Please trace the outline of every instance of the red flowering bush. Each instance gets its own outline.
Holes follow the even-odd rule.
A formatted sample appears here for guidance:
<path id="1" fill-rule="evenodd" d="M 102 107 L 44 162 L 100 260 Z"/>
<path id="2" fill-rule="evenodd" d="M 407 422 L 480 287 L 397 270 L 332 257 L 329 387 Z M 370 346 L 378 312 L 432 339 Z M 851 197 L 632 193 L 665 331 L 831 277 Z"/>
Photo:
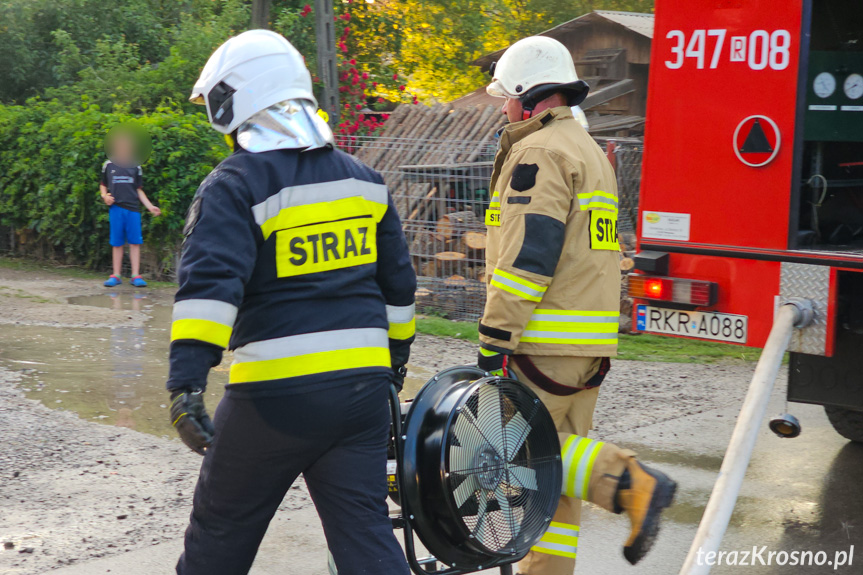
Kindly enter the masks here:
<path id="1" fill-rule="evenodd" d="M 389 115 L 377 113 L 389 103 L 384 96 L 404 102 L 419 103 L 418 98 L 409 92 L 403 78 L 399 83 L 399 74 L 380 61 L 363 60 L 362 55 L 370 53 L 368 38 L 375 26 L 379 24 L 378 16 L 367 3 L 348 1 L 335 6 L 338 13 L 333 18 L 338 25 L 336 31 L 339 35 L 336 39 L 340 106 L 339 121 L 334 130 L 350 151 L 350 144 L 357 143 L 356 137 L 372 134 L 380 130 Z M 307 3 L 298 14 L 304 18 L 311 15 L 312 9 Z M 314 26 L 310 19 L 309 25 Z"/>

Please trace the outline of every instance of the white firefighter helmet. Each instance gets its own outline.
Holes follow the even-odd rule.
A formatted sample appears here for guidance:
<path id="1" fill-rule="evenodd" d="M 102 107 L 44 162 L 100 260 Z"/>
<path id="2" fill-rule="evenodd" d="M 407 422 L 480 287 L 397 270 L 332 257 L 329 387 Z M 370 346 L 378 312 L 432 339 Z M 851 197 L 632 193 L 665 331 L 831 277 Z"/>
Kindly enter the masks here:
<path id="1" fill-rule="evenodd" d="M 526 110 L 533 110 L 533 105 L 556 91 L 566 94 L 569 107 L 581 104 L 590 88 L 578 78 L 572 57 L 568 49 L 561 43 L 555 39 L 543 36 L 534 36 L 520 40 L 508 48 L 498 62 L 492 64 L 490 69 L 493 79 L 487 88 L 487 94 L 497 97 L 507 97 L 520 100 Z"/>
<path id="2" fill-rule="evenodd" d="M 277 103 L 292 100 L 308 101 L 316 109 L 317 103 L 312 91 L 312 82 L 302 56 L 285 38 L 274 32 L 266 30 L 250 30 L 227 40 L 214 52 L 205 65 L 192 91 L 189 101 L 206 106 L 209 121 L 216 130 L 227 135 L 255 114 Z"/>

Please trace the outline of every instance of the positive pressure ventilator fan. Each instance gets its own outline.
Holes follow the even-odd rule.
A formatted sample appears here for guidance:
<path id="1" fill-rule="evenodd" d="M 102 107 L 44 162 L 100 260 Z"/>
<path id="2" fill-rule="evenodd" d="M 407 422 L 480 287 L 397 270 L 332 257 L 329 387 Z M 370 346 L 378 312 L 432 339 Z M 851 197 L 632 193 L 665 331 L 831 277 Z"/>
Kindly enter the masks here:
<path id="1" fill-rule="evenodd" d="M 391 394 L 393 426 L 391 495 L 402 511 L 393 521 L 395 527 L 403 528 L 406 554 L 411 570 L 417 574 L 453 575 L 497 567 L 505 574 L 512 574 L 512 564 L 522 558 L 541 538 L 549 526 L 561 493 L 562 469 L 560 446 L 555 426 L 547 409 L 532 391 L 513 379 L 492 377 L 475 367 L 455 367 L 440 372 L 424 385 L 412 402 L 399 405 L 394 387 Z M 417 559 L 414 533 L 433 557 Z"/>

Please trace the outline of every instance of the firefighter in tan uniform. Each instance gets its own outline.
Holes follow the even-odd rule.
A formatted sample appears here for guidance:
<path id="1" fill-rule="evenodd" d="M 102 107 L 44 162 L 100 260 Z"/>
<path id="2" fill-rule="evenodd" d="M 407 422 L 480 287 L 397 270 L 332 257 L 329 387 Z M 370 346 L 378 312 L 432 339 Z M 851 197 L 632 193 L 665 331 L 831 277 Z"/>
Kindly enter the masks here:
<path id="1" fill-rule="evenodd" d="M 588 437 L 600 385 L 617 350 L 620 287 L 617 230 L 617 191 L 614 171 L 602 152 L 569 110 L 583 100 L 589 87 L 577 78 L 570 52 L 557 41 L 543 36 L 523 39 L 509 48 L 493 69 L 489 94 L 507 98 L 503 109 L 511 123 L 502 131 L 491 181 L 492 198 L 485 218 L 488 229 L 487 266 L 488 297 L 479 328 L 481 344 L 478 365 L 492 374 L 514 374 L 538 394 L 553 416 L 561 441 L 564 472 L 562 497 L 550 528 L 518 567 L 523 575 L 572 575 L 577 551 L 581 500 L 587 500 L 615 513 L 627 512 L 633 526 L 623 554 L 633 565 L 647 553 L 656 535 L 662 510 L 671 503 L 676 486 L 666 475 L 636 462 L 633 452 Z"/>

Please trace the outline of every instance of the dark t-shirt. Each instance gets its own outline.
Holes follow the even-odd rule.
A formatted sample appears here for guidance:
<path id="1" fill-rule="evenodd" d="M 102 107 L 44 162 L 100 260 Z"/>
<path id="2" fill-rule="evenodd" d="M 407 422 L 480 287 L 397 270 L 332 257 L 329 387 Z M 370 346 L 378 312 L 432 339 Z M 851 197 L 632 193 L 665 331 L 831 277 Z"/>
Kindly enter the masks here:
<path id="1" fill-rule="evenodd" d="M 113 205 L 119 206 L 132 211 L 140 211 L 140 203 L 137 190 L 142 187 L 142 171 L 140 166 L 123 167 L 108 160 L 103 165 L 101 183 L 107 187 L 109 193 L 113 196 L 115 201 Z"/>

